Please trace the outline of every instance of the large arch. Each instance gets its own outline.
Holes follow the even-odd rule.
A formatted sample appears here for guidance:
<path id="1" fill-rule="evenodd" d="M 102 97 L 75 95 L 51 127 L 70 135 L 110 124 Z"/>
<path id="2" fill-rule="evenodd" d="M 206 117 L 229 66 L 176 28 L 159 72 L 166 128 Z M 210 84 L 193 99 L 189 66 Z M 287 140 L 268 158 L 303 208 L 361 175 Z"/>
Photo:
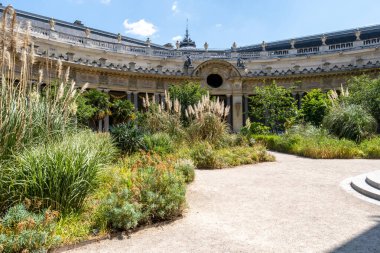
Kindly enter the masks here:
<path id="1" fill-rule="evenodd" d="M 229 118 L 228 120 L 231 125 L 235 131 L 239 131 L 243 123 L 242 92 L 242 76 L 240 72 L 234 65 L 227 61 L 218 59 L 212 59 L 201 63 L 195 68 L 191 75 L 195 79 L 201 80 L 201 85 L 208 88 L 211 95 L 215 95 L 223 98 L 227 105 L 231 107 Z M 208 81 L 211 79 L 215 80 L 215 76 L 218 82 L 218 78 L 222 78 L 222 83 L 217 85 L 213 85 Z"/>
<path id="2" fill-rule="evenodd" d="M 219 74 L 224 78 L 242 79 L 241 78 L 241 74 L 237 68 L 235 66 L 228 62 L 224 60 L 216 59 L 211 59 L 213 60 L 208 60 L 198 65 L 194 70 L 191 75 L 193 77 L 204 77 L 210 74 Z"/>

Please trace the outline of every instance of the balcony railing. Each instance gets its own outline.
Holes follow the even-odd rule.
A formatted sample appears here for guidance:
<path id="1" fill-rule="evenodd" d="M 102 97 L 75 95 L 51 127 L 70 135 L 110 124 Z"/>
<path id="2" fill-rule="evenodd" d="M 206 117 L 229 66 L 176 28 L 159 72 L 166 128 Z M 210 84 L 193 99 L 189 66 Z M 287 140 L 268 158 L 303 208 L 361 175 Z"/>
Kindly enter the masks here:
<path id="1" fill-rule="evenodd" d="M 294 49 L 270 51 L 252 52 L 238 52 L 219 50 L 212 50 L 208 51 L 199 49 L 193 50 L 181 50 L 170 49 L 166 50 L 154 49 L 142 46 L 132 46 L 117 42 L 117 38 L 115 38 L 115 42 L 105 41 L 88 38 L 84 36 L 77 36 L 65 33 L 53 31 L 49 29 L 37 27 L 32 27 L 32 34 L 43 39 L 57 40 L 57 41 L 74 45 L 127 54 L 138 55 L 148 55 L 153 57 L 166 58 L 185 58 L 185 56 L 190 55 L 194 59 L 235 59 L 239 57 L 246 59 L 251 59 L 289 57 L 302 56 L 316 54 L 335 53 L 338 51 L 354 50 L 368 47 L 369 48 L 380 44 L 380 38 L 369 39 L 361 41 L 342 43 L 337 44 Z"/>

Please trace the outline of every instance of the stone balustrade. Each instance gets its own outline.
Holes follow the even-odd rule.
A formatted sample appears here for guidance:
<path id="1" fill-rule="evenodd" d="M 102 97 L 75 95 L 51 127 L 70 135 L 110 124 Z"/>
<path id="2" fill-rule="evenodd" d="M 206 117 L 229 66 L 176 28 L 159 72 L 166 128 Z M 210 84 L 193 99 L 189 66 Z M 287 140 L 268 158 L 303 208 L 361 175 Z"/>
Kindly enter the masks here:
<path id="1" fill-rule="evenodd" d="M 239 57 L 247 60 L 264 59 L 293 57 L 311 55 L 334 53 L 341 51 L 354 50 L 375 47 L 380 45 L 380 38 L 369 39 L 330 45 L 326 45 L 304 48 L 297 48 L 286 50 L 267 51 L 255 52 L 232 52 L 229 50 L 205 50 L 201 49 L 189 50 L 173 49 L 163 50 L 153 49 L 149 47 L 139 46 L 132 46 L 121 43 L 115 37 L 115 42 L 103 41 L 85 37 L 71 35 L 38 27 L 32 27 L 32 35 L 44 39 L 49 39 L 73 45 L 79 45 L 84 47 L 98 49 L 125 54 L 138 55 L 165 58 L 183 58 L 187 55 L 191 55 L 193 59 L 205 60 L 210 59 L 235 59 Z"/>

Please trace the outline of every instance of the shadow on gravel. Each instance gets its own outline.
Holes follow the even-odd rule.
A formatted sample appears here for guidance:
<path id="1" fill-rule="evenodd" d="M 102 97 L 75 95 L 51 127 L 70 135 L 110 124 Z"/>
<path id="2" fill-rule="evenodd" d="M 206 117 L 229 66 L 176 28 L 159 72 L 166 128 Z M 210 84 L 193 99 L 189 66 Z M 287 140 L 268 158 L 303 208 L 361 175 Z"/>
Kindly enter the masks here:
<path id="1" fill-rule="evenodd" d="M 376 220 L 377 224 L 365 232 L 347 242 L 341 246 L 331 251 L 333 253 L 348 253 L 357 252 L 359 253 L 380 252 L 380 216 L 371 216 L 370 218 Z"/>

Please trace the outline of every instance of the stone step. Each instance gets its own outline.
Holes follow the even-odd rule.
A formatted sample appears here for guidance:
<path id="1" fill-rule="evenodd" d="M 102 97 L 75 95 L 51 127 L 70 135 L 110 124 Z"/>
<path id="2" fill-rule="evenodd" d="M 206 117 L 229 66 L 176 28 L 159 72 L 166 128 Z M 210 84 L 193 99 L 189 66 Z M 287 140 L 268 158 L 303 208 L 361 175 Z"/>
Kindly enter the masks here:
<path id="1" fill-rule="evenodd" d="M 364 175 L 360 175 L 353 178 L 351 182 L 351 187 L 358 192 L 366 196 L 380 201 L 380 190 L 374 187 L 373 187 L 366 182 L 367 176 L 367 174 L 362 174 Z"/>
<path id="2" fill-rule="evenodd" d="M 368 172 L 366 180 L 367 184 L 368 184 L 373 187 L 379 190 L 380 190 L 380 171 L 377 171 L 369 173 Z"/>

